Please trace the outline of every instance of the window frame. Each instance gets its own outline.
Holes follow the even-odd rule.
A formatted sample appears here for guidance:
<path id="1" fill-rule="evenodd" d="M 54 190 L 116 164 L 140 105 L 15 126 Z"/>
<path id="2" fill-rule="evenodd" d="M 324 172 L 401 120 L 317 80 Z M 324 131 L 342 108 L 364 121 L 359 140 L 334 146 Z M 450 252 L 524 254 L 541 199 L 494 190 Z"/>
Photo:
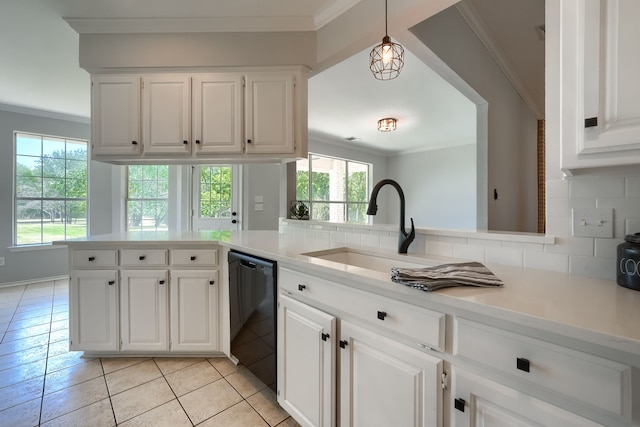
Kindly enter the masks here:
<path id="1" fill-rule="evenodd" d="M 296 200 L 293 202 L 302 202 L 308 205 L 309 211 L 309 219 L 314 219 L 314 205 L 323 204 L 330 205 L 342 205 L 342 208 L 344 221 L 339 221 L 330 219 L 327 221 L 349 224 L 368 224 L 372 221 L 367 216 L 364 222 L 351 221 L 349 210 L 350 205 L 362 205 L 365 209 L 368 205 L 371 187 L 372 185 L 373 164 L 362 161 L 327 155 L 309 152 L 307 157 L 308 169 L 308 174 L 307 195 L 306 199 L 298 199 L 297 189 L 298 179 L 298 170 L 296 161 L 296 178 L 295 182 L 296 190 Z M 344 189 L 344 200 L 316 200 L 312 199 L 313 187 L 313 163 L 314 157 L 344 162 L 344 174 L 345 178 Z M 349 189 L 350 185 L 349 174 L 349 163 L 354 163 L 365 166 L 367 175 L 366 182 L 366 196 L 365 201 L 353 201 L 349 200 Z M 328 220 L 316 219 L 318 221 L 326 221 Z"/>
<path id="2" fill-rule="evenodd" d="M 67 202 L 79 202 L 84 203 L 85 216 L 84 221 L 84 237 L 89 236 L 89 226 L 90 208 L 89 204 L 90 160 L 90 143 L 87 139 L 72 137 L 51 135 L 32 132 L 14 130 L 13 135 L 13 180 L 12 191 L 13 195 L 12 224 L 12 247 L 17 248 L 42 247 L 51 246 L 52 242 L 58 240 L 66 240 L 77 236 L 70 237 L 68 233 Z M 60 219 L 64 227 L 64 235 L 61 239 L 44 240 L 44 220 L 41 212 L 40 223 L 40 242 L 28 243 L 19 243 L 18 238 L 19 234 L 18 225 L 18 205 L 20 201 L 40 201 L 41 205 L 46 201 L 60 202 L 64 203 L 65 220 Z M 44 177 L 44 167 L 45 151 L 42 145 L 46 139 L 63 141 L 65 148 L 64 167 L 65 195 L 61 197 L 45 197 L 44 190 L 44 180 L 48 178 L 52 179 L 61 177 Z M 74 144 L 83 144 L 86 148 L 86 157 L 84 161 L 85 177 L 85 197 L 67 197 L 66 192 L 66 186 L 70 169 L 67 168 L 69 160 L 78 161 L 68 157 L 67 146 L 68 141 Z M 40 174 L 39 178 L 40 196 L 36 197 L 18 196 L 18 156 L 40 158 Z M 19 136 L 40 139 L 40 156 L 23 154 L 19 154 L 18 145 Z"/>
<path id="3" fill-rule="evenodd" d="M 170 218 L 171 212 L 172 190 L 171 183 L 172 169 L 170 165 L 166 164 L 157 164 L 153 165 L 141 164 L 139 165 L 129 165 L 125 168 L 124 209 L 124 228 L 126 232 L 132 231 L 135 232 L 146 232 L 171 231 L 171 222 Z M 166 197 L 162 198 L 153 198 L 149 197 L 131 198 L 130 195 L 130 167 L 144 167 L 146 166 L 165 167 L 167 168 L 166 190 L 167 188 Z M 129 208 L 132 201 L 145 203 L 146 202 L 164 202 L 166 206 L 166 228 L 159 228 L 157 223 L 151 228 L 145 229 L 142 225 L 142 216 L 140 227 L 132 228 L 130 226 Z M 159 179 L 153 180 L 158 184 Z"/>

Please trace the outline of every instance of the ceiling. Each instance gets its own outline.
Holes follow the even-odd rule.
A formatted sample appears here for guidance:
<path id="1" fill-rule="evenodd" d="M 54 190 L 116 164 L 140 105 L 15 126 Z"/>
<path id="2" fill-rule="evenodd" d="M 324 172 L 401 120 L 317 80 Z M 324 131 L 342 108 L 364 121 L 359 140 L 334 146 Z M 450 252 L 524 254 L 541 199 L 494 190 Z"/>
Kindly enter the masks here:
<path id="1" fill-rule="evenodd" d="M 26 1 L 0 0 L 0 102 L 5 108 L 22 107 L 60 114 L 89 118 L 90 111 L 89 74 L 78 66 L 78 34 L 62 17 L 75 27 L 75 18 L 83 25 L 91 25 L 97 30 L 115 22 L 128 26 L 137 19 L 152 18 L 160 22 L 174 23 L 183 18 L 220 31 L 240 30 L 259 27 L 263 31 L 287 29 L 301 31 L 317 30 L 362 0 L 184 0 L 177 2 L 170 0 L 32 0 Z M 473 142 L 475 133 L 475 106 L 410 52 L 406 52 L 405 67 L 398 79 L 383 82 L 373 79 L 368 68 L 369 48 L 310 78 L 309 84 L 309 132 L 323 139 L 385 152 L 420 150 Z M 534 111 L 544 111 L 544 46 L 536 40 L 535 26 L 544 21 L 544 0 L 465 0 L 466 7 L 474 14 L 476 25 L 486 30 L 481 39 L 494 49 L 515 86 Z M 376 121 L 384 116 L 398 119 L 398 130 L 388 133 L 377 132 Z M 514 33 L 526 33 L 525 37 L 514 37 Z M 353 136 L 356 141 L 345 141 Z"/>

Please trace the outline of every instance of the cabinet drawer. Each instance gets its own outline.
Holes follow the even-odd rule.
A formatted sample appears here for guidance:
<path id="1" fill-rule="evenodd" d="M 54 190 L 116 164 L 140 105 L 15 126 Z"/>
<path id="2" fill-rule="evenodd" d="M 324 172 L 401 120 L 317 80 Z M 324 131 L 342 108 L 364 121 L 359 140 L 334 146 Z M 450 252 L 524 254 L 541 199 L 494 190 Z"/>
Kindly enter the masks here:
<path id="1" fill-rule="evenodd" d="M 175 266 L 213 266 L 217 265 L 217 250 L 213 249 L 176 249 L 170 251 L 171 264 Z"/>
<path id="2" fill-rule="evenodd" d="M 622 364 L 536 339 L 515 334 L 461 318 L 456 318 L 455 330 L 454 356 L 463 358 L 518 377 L 524 380 L 562 393 L 576 399 L 626 418 L 630 417 L 631 367 Z"/>
<path id="3" fill-rule="evenodd" d="M 120 250 L 120 263 L 124 266 L 165 266 L 167 263 L 167 250 L 151 249 L 141 249 L 139 250 L 134 249 L 130 250 Z"/>
<path id="4" fill-rule="evenodd" d="M 79 268 L 96 267 L 100 268 L 107 267 L 116 267 L 118 263 L 117 250 L 74 250 L 72 256 L 72 266 Z"/>
<path id="5" fill-rule="evenodd" d="M 375 328 L 386 329 L 398 334 L 414 339 L 417 346 L 430 348 L 443 351 L 445 342 L 445 315 L 442 313 L 348 287 L 286 269 L 280 269 L 279 285 L 285 294 L 303 296 L 340 311 L 348 315 L 355 316 L 366 321 Z"/>

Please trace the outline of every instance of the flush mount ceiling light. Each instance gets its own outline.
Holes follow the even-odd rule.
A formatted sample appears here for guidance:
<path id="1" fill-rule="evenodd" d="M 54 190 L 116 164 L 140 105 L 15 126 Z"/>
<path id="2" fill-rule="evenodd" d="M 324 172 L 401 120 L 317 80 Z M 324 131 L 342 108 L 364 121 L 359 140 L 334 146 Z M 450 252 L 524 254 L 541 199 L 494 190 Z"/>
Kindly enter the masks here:
<path id="1" fill-rule="evenodd" d="M 388 35 L 387 24 L 387 0 L 385 0 L 385 35 L 382 40 L 382 43 L 374 47 L 370 53 L 370 68 L 375 78 L 379 80 L 390 80 L 396 78 L 400 73 L 404 64 L 404 48 L 399 44 L 392 42 Z"/>
<path id="2" fill-rule="evenodd" d="M 379 120 L 378 119 L 377 126 L 379 131 L 384 132 L 388 132 L 392 131 L 396 129 L 396 122 L 397 122 L 395 118 L 384 118 Z"/>

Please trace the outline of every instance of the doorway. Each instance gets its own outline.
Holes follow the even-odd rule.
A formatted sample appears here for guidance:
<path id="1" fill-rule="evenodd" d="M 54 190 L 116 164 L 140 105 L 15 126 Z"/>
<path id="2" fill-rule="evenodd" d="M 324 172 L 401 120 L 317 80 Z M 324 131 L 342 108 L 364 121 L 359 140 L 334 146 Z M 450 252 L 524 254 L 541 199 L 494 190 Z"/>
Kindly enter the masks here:
<path id="1" fill-rule="evenodd" d="M 235 231 L 241 229 L 241 217 L 239 207 L 240 171 L 241 165 L 198 165 L 192 167 L 192 204 L 191 227 L 193 231 L 204 230 L 216 230 L 221 229 Z"/>

